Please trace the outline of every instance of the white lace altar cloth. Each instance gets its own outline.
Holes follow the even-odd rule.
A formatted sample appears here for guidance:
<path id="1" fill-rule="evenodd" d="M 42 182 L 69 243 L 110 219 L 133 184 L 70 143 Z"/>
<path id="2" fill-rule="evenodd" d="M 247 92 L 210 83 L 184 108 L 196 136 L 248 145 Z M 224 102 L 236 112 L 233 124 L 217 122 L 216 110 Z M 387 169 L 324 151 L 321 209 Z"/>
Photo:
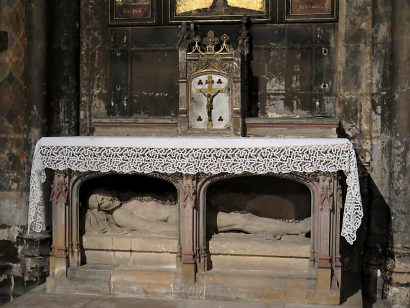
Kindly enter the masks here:
<path id="1" fill-rule="evenodd" d="M 223 138 L 193 137 L 47 137 L 40 139 L 36 145 L 31 173 L 28 222 L 30 230 L 37 232 L 45 230 L 45 221 L 42 186 L 46 179 L 45 169 L 62 170 L 69 169 L 83 172 L 90 171 L 129 173 L 133 172 L 146 173 L 158 172 L 163 173 L 179 173 L 193 174 L 201 172 L 210 174 L 223 173 L 240 174 L 246 172 L 255 174 L 323 171 L 328 172 L 343 171 L 347 178 L 347 190 L 341 235 L 351 244 L 356 240 L 356 232 L 360 225 L 363 214 L 360 192 L 356 156 L 350 140 L 325 138 L 320 139 L 302 138 L 293 139 L 230 137 Z"/>

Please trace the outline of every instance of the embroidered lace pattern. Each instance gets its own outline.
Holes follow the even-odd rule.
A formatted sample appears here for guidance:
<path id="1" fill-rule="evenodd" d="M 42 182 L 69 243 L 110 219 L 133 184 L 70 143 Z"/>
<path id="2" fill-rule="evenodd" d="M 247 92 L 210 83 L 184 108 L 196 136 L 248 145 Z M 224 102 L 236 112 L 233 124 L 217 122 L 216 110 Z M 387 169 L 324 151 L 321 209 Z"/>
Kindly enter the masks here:
<path id="1" fill-rule="evenodd" d="M 79 171 L 91 171 L 127 173 L 135 172 L 142 173 L 158 172 L 163 173 L 172 173 L 179 172 L 189 174 L 193 174 L 201 172 L 210 174 L 223 173 L 239 174 L 246 172 L 255 174 L 323 171 L 330 172 L 343 171 L 347 178 L 347 188 L 342 229 L 342 234 L 350 244 L 356 240 L 356 232 L 360 225 L 363 214 L 360 194 L 356 156 L 351 142 L 340 144 L 302 145 L 289 146 L 229 148 L 225 147 L 205 148 L 180 148 L 93 146 L 54 146 L 42 145 L 36 147 L 31 174 L 29 209 L 29 229 L 38 232 L 45 230 L 45 224 L 42 185 L 46 180 L 45 169 L 62 170 L 69 169 Z"/>

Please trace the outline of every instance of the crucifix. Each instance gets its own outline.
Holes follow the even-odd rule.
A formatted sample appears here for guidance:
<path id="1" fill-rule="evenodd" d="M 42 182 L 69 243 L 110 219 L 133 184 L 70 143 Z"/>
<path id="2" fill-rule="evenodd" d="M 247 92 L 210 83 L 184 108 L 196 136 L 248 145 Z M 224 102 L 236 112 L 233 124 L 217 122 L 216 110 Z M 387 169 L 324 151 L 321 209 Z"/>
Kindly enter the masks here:
<path id="1" fill-rule="evenodd" d="M 207 101 L 206 107 L 207 111 L 208 119 L 208 128 L 213 128 L 212 114 L 213 106 L 213 101 L 216 96 L 220 93 L 225 93 L 225 90 L 222 88 L 214 88 L 213 86 L 213 82 L 212 75 L 208 75 L 208 77 L 207 81 L 208 87 L 205 89 L 199 89 L 198 91 L 206 97 Z"/>

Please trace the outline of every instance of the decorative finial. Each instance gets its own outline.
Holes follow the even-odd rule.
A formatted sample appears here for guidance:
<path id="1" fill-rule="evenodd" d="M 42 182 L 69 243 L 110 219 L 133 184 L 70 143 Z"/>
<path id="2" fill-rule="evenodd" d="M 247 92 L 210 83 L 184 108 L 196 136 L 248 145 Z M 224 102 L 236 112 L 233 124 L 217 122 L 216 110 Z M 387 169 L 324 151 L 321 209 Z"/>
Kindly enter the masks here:
<path id="1" fill-rule="evenodd" d="M 220 40 L 216 37 L 215 36 L 214 31 L 208 31 L 207 37 L 203 39 L 203 41 L 206 46 L 206 52 L 209 53 L 214 53 L 215 51 L 215 46 L 219 41 Z"/>

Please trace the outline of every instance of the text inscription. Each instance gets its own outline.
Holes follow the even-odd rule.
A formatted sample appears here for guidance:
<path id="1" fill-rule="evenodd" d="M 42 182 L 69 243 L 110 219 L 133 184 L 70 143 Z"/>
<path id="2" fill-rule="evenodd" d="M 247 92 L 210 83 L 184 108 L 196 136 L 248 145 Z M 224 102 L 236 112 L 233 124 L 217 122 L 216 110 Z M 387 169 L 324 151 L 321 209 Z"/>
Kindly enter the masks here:
<path id="1" fill-rule="evenodd" d="M 332 0 L 291 0 L 290 3 L 290 14 L 293 15 L 301 15 L 322 14 L 331 14 L 332 6 Z"/>

